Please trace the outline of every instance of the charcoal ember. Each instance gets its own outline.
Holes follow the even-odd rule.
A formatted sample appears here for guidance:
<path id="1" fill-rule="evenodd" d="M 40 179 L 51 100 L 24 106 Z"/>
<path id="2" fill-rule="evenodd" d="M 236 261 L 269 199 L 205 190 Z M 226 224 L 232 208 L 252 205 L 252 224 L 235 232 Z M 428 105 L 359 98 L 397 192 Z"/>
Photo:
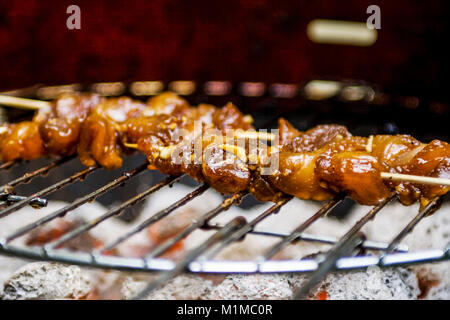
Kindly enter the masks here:
<path id="1" fill-rule="evenodd" d="M 420 292 L 418 299 L 435 300 L 450 300 L 450 262 L 442 262 L 438 264 L 426 264 L 412 267 L 417 276 Z"/>
<path id="2" fill-rule="evenodd" d="M 81 268 L 77 266 L 59 264 L 55 263 L 41 262 L 37 262 L 28 264 L 17 271 L 5 282 L 1 299 L 6 300 L 13 300 L 18 299 L 22 300 L 41 299 L 82 299 L 86 297 L 93 288 L 93 284 L 89 276 L 83 272 Z"/>
<path id="3" fill-rule="evenodd" d="M 56 240 L 66 233 L 86 223 L 83 219 L 76 218 L 71 217 L 69 218 L 56 219 L 47 224 L 37 228 L 30 232 L 26 237 L 26 245 L 31 246 L 41 246 Z M 91 233 L 84 233 L 79 236 L 63 244 L 59 248 L 65 248 L 69 250 L 76 251 L 89 252 L 103 244 L 99 239 L 93 237 Z"/>

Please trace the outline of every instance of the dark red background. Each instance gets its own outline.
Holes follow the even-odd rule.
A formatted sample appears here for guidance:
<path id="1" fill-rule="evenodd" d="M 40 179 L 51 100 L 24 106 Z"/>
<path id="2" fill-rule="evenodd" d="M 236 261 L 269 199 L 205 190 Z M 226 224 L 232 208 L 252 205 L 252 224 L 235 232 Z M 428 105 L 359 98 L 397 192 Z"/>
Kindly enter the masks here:
<path id="1" fill-rule="evenodd" d="M 78 82 L 148 80 L 177 80 L 182 79 L 285 82 L 301 82 L 314 77 L 337 77 L 363 79 L 379 84 L 388 90 L 414 95 L 431 95 L 435 98 L 447 100 L 448 64 L 449 53 L 445 46 L 448 41 L 448 17 L 444 0 L 423 2 L 401 1 L 301 1 L 297 0 L 281 1 L 254 0 L 196 1 L 136 0 L 132 1 L 78 0 L 44 1 L 40 0 L 14 1 L 0 0 L 0 90 L 22 87 L 37 83 L 54 84 Z M 374 3 L 381 7 L 382 26 L 375 46 L 365 48 L 344 46 L 314 44 L 307 39 L 305 30 L 308 22 L 316 18 L 342 19 L 360 21 L 367 20 L 366 7 Z M 81 30 L 67 30 L 66 25 L 66 7 L 74 3 L 81 7 Z"/>

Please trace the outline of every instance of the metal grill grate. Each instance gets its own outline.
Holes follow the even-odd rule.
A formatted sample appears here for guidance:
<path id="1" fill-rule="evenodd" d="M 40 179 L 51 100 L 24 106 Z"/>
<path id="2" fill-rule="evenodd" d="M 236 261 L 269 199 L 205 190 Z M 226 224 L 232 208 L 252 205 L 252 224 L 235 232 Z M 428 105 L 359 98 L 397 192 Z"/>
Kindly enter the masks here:
<path id="1" fill-rule="evenodd" d="M 450 243 L 444 248 L 411 253 L 401 241 L 423 218 L 439 207 L 441 199 L 434 199 L 429 205 L 422 209 L 390 243 L 382 243 L 365 239 L 359 230 L 389 203 L 395 200 L 394 195 L 373 208 L 366 214 L 340 239 L 326 236 L 317 236 L 304 232 L 308 227 L 331 212 L 344 198 L 339 196 L 329 201 L 290 233 L 282 233 L 257 228 L 260 222 L 282 209 L 292 198 L 287 196 L 250 221 L 243 217 L 238 217 L 223 225 L 210 223 L 212 219 L 243 199 L 247 194 L 236 194 L 227 198 L 217 207 L 210 210 L 191 222 L 189 226 L 180 233 L 157 246 L 143 258 L 129 258 L 104 254 L 137 233 L 142 231 L 205 192 L 209 187 L 203 184 L 179 200 L 169 205 L 102 248 L 88 253 L 68 251 L 60 246 L 66 242 L 82 235 L 103 222 L 122 213 L 126 209 L 142 201 L 152 194 L 165 187 L 178 183 L 182 176 L 175 177 L 169 176 L 109 210 L 101 216 L 85 223 L 61 236 L 55 240 L 42 246 L 22 247 L 11 245 L 12 241 L 54 220 L 135 178 L 146 170 L 145 162 L 91 192 L 80 197 L 62 208 L 12 232 L 0 240 L 0 253 L 38 260 L 47 260 L 103 268 L 134 271 L 160 271 L 160 275 L 137 296 L 142 297 L 171 278 L 185 271 L 197 273 L 242 273 L 307 272 L 311 273 L 310 281 L 295 294 L 297 298 L 302 297 L 331 270 L 349 270 L 366 268 L 375 265 L 386 267 L 450 260 Z M 52 170 L 75 160 L 71 157 L 56 160 L 38 169 L 8 182 L 2 186 L 0 220 L 5 217 L 28 205 L 41 206 L 46 205 L 46 196 L 79 180 L 100 169 L 96 166 L 83 169 L 29 196 L 25 197 L 15 195 L 14 188 L 24 183 L 28 183 Z M 281 239 L 261 257 L 254 261 L 222 261 L 212 260 L 222 249 L 248 235 L 254 234 Z M 298 260 L 276 261 L 270 259 L 288 245 L 297 241 L 305 241 L 331 244 L 332 248 L 323 256 Z M 176 262 L 159 257 L 193 232 L 200 229 L 215 230 L 212 236 L 195 248 L 187 252 L 181 260 Z M 357 248 L 362 248 L 378 251 L 378 255 L 354 255 Z M 18 162 L 3 163 L 0 168 L 3 172 L 19 164 Z"/>
<path id="2" fill-rule="evenodd" d="M 129 207 L 141 201 L 162 188 L 178 182 L 182 177 L 167 177 L 121 204 L 109 210 L 101 216 L 85 223 L 55 240 L 40 247 L 19 247 L 9 244 L 15 239 L 36 229 L 123 184 L 146 170 L 146 164 L 143 163 L 90 193 L 75 200 L 66 206 L 12 232 L 0 241 L 0 253 L 39 260 L 49 260 L 95 267 L 137 271 L 167 271 L 146 289 L 145 293 L 157 287 L 172 277 L 184 271 L 200 273 L 246 273 L 259 272 L 263 273 L 284 272 L 312 272 L 311 280 L 299 294 L 305 294 L 332 269 L 347 270 L 364 268 L 375 265 L 383 267 L 450 260 L 450 247 L 420 252 L 408 252 L 408 247 L 399 243 L 421 219 L 437 208 L 440 199 L 435 200 L 417 214 L 397 236 L 389 243 L 381 243 L 364 239 L 360 232 L 361 228 L 379 212 L 385 205 L 394 200 L 392 197 L 374 207 L 365 215 L 340 239 L 303 233 L 309 226 L 326 215 L 344 199 L 340 196 L 327 202 L 314 214 L 290 233 L 279 233 L 269 230 L 257 229 L 259 223 L 282 208 L 292 197 L 287 197 L 274 204 L 251 221 L 247 221 L 244 217 L 237 217 L 226 225 L 210 224 L 210 220 L 240 201 L 246 194 L 237 194 L 227 198 L 217 207 L 192 221 L 190 226 L 180 233 L 157 246 L 143 258 L 133 258 L 113 256 L 103 254 L 132 236 L 165 217 L 178 208 L 199 196 L 208 189 L 208 185 L 202 184 L 185 196 L 132 228 L 126 233 L 100 249 L 89 253 L 69 251 L 61 247 L 64 243 L 85 233 L 99 224 L 119 214 Z M 249 233 L 281 239 L 257 261 L 220 261 L 212 260 L 216 254 L 229 244 L 239 240 Z M 272 261 L 272 257 L 290 243 L 300 240 L 333 244 L 332 248 L 323 259 L 319 257 L 292 261 Z M 19 201 L 9 205 L 0 210 L 0 218 L 5 217 L 30 204 L 36 205 L 36 199 L 45 200 L 41 198 L 82 178 L 98 169 L 98 167 L 90 167 L 80 171 L 27 197 L 19 197 Z M 158 257 L 199 228 L 217 230 L 208 240 L 187 253 L 181 261 L 176 262 Z M 50 170 L 74 159 L 61 159 L 1 186 L 3 190 L 10 190 L 15 186 L 28 182 Z M 351 254 L 359 247 L 379 251 L 380 255 L 369 255 L 355 256 Z"/>

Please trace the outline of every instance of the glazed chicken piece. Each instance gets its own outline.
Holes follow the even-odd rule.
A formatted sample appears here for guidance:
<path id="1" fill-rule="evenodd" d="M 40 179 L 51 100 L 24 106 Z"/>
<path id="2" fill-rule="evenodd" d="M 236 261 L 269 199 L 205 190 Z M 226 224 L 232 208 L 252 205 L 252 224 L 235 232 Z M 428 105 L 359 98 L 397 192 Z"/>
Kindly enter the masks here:
<path id="1" fill-rule="evenodd" d="M 126 133 L 127 141 L 133 143 L 137 143 L 137 148 L 145 154 L 149 162 L 149 169 L 157 169 L 166 174 L 173 175 L 178 175 L 182 173 L 181 161 L 176 161 L 175 156 L 175 147 L 179 145 L 186 137 L 192 133 L 193 125 L 187 118 L 173 116 L 162 114 L 150 117 L 142 117 L 129 120 L 126 124 Z"/>
<path id="2" fill-rule="evenodd" d="M 174 158 L 177 156 L 174 149 L 188 148 L 190 144 L 182 145 L 181 142 L 193 139 L 195 121 L 199 121 L 201 131 L 203 124 L 211 125 L 212 121 L 212 115 L 216 109 L 214 106 L 206 105 L 201 105 L 196 108 L 189 107 L 187 101 L 172 93 L 164 93 L 150 99 L 141 117 L 130 119 L 125 122 L 123 126 L 125 134 L 124 137 L 127 143 L 132 143 L 137 144 L 137 149 L 144 153 L 149 161 L 149 169 L 157 169 L 166 174 L 173 175 L 178 175 L 184 172 L 181 159 L 177 162 Z M 191 153 L 189 149 L 189 156 L 190 158 Z"/>
<path id="3" fill-rule="evenodd" d="M 208 105 L 202 105 L 198 107 L 179 110 L 175 115 L 156 114 L 151 117 L 145 117 L 133 119 L 127 122 L 127 136 L 129 141 L 136 142 L 139 150 L 145 153 L 150 163 L 149 168 L 157 169 L 166 174 L 175 175 L 186 173 L 198 181 L 204 181 L 210 184 L 218 191 L 224 193 L 233 193 L 246 189 L 250 181 L 250 172 L 246 164 L 246 159 L 241 159 L 234 151 L 234 141 L 228 144 L 222 137 L 228 129 L 241 129 L 245 130 L 252 128 L 251 119 L 242 114 L 233 104 L 229 103 L 221 109 Z M 200 152 L 196 151 L 198 144 Z M 219 141 L 213 137 L 220 137 Z"/>
<path id="4" fill-rule="evenodd" d="M 342 135 L 337 135 L 330 134 L 328 136 L 333 138 L 326 145 L 313 151 L 291 152 L 280 152 L 279 157 L 279 170 L 267 178 L 276 188 L 286 193 L 302 199 L 309 199 L 322 201 L 330 198 L 344 188 L 348 188 L 347 192 L 351 192 L 359 190 L 358 185 L 352 185 L 348 183 L 349 178 L 355 174 L 362 177 L 365 173 L 359 173 L 356 167 L 349 167 L 337 160 L 336 155 L 340 154 L 345 151 L 356 152 L 364 149 L 366 144 L 366 139 L 357 137 L 347 138 L 343 138 Z M 317 141 L 310 139 L 310 145 L 323 145 L 323 134 L 319 135 L 310 135 L 316 137 Z M 347 179 L 343 179 L 343 175 L 338 179 L 334 179 L 336 172 L 345 173 Z M 360 198 L 359 202 L 370 201 L 374 200 Z M 318 129 L 323 133 L 323 127 Z M 335 131 L 335 128 L 330 128 L 330 131 Z M 343 169 L 343 165 L 347 170 Z"/>
<path id="5" fill-rule="evenodd" d="M 82 163 L 87 166 L 92 166 L 98 163 L 102 166 L 108 169 L 115 169 L 122 166 L 122 162 L 120 140 L 122 129 L 121 124 L 132 118 L 140 116 L 146 105 L 126 97 L 112 99 L 102 100 L 91 112 L 84 122 L 81 131 L 80 142 L 78 146 L 78 154 Z"/>
<path id="6" fill-rule="evenodd" d="M 185 114 L 188 110 L 190 106 L 188 102 L 176 94 L 172 92 L 165 92 L 151 98 L 147 102 L 147 107 L 144 109 L 143 116 L 151 116 L 164 114 L 177 116 Z"/>
<path id="7" fill-rule="evenodd" d="M 348 138 L 352 136 L 344 126 L 336 125 L 319 125 L 307 131 L 301 135 L 293 139 L 291 143 L 291 147 L 292 151 L 296 152 L 300 152 L 307 151 L 309 152 L 317 150 L 325 146 L 332 141 L 336 139 Z"/>
<path id="8" fill-rule="evenodd" d="M 304 199 L 311 199 L 320 201 L 328 199 L 334 195 L 337 188 L 330 190 L 325 182 L 324 184 L 316 171 L 316 164 L 319 158 L 326 153 L 329 155 L 350 148 L 364 150 L 365 140 L 354 140 L 344 139 L 352 136 L 345 127 L 337 125 L 323 125 L 317 126 L 305 132 L 299 131 L 286 120 L 281 117 L 278 122 L 279 146 L 279 169 L 270 176 L 258 174 L 252 180 L 252 185 L 250 190 L 255 197 L 262 201 L 276 201 L 280 196 L 280 191 Z"/>
<path id="9" fill-rule="evenodd" d="M 79 142 L 81 129 L 84 122 L 92 110 L 104 99 L 95 94 L 65 93 L 60 96 L 57 100 L 53 101 L 50 108 L 41 108 L 33 119 L 39 126 L 40 133 L 45 146 L 46 152 L 55 155 L 67 156 L 72 154 L 77 150 L 77 146 Z"/>
<path id="10" fill-rule="evenodd" d="M 160 116 L 167 117 L 174 115 L 180 116 L 188 112 L 189 107 L 188 103 L 177 95 L 171 92 L 166 92 L 157 96 L 150 98 L 146 104 L 125 97 L 113 98 L 102 100 L 91 112 L 83 124 L 78 151 L 80 159 L 84 165 L 91 166 L 97 163 L 108 169 L 112 169 L 119 168 L 122 164 L 122 151 L 128 149 L 120 142 L 127 141 L 128 128 L 131 128 L 131 134 L 135 136 L 140 133 L 143 136 L 147 134 L 143 134 L 142 130 L 148 130 L 153 126 L 153 130 L 148 134 L 158 133 L 162 130 L 162 126 L 159 126 L 160 122 L 165 120 Z M 143 117 L 139 122 L 134 120 Z"/>
<path id="11" fill-rule="evenodd" d="M 41 157 L 45 154 L 44 143 L 40 136 L 38 123 L 29 121 L 3 126 L 3 131 L 0 135 L 1 159 L 6 162 L 18 159 L 32 160 Z"/>
<path id="12" fill-rule="evenodd" d="M 316 169 L 319 179 L 326 182 L 324 185 L 337 192 L 344 192 L 357 202 L 366 205 L 375 205 L 390 196 L 392 193 L 381 177 L 382 168 L 379 163 L 378 159 L 366 152 L 356 151 L 338 152 L 327 159 L 321 158 L 317 164 Z"/>
<path id="13" fill-rule="evenodd" d="M 450 148 L 447 142 L 435 140 L 427 144 L 422 143 L 410 136 L 404 135 L 389 136 L 387 135 L 374 136 L 373 143 L 373 154 L 378 157 L 385 172 L 390 172 L 441 178 L 449 178 L 450 172 L 448 165 L 450 161 Z M 401 202 L 405 205 L 410 205 L 420 199 L 422 207 L 435 197 L 443 195 L 449 191 L 449 187 L 443 186 L 416 184 L 405 182 L 384 181 L 385 183 L 394 188 Z"/>
<path id="14" fill-rule="evenodd" d="M 66 156 L 73 154 L 76 150 L 79 139 L 82 124 L 91 110 L 98 104 L 101 99 L 98 95 L 90 94 L 66 93 L 52 103 L 51 107 L 40 109 L 32 120 L 15 124 L 6 125 L 7 130 L 1 135 L 1 160 L 8 161 L 19 159 L 24 159 L 29 160 L 38 158 L 48 154 Z"/>
<path id="15" fill-rule="evenodd" d="M 378 158 L 385 171 L 400 172 L 402 167 L 409 163 L 415 156 L 426 144 L 424 144 L 409 135 L 378 135 L 373 137 L 372 148 L 372 154 Z"/>
<path id="16" fill-rule="evenodd" d="M 434 140 L 421 148 L 410 161 L 397 170 L 402 173 L 406 174 L 442 178 L 450 179 L 450 145 L 444 141 Z M 416 184 L 407 182 L 397 183 L 396 190 L 400 200 L 403 204 L 408 205 L 413 203 L 420 198 L 422 207 L 426 205 L 435 197 L 444 195 L 450 191 L 450 186 L 444 186 Z"/>
<path id="17" fill-rule="evenodd" d="M 303 199 L 324 200 L 339 192 L 344 192 L 361 204 L 374 205 L 396 192 L 401 202 L 406 205 L 414 204 L 420 197 L 422 206 L 427 204 L 434 197 L 444 195 L 449 191 L 449 187 L 414 184 L 407 182 L 395 182 L 381 179 L 381 172 L 387 172 L 400 173 L 424 176 L 448 178 L 450 175 L 448 167 L 450 160 L 450 149 L 447 143 L 437 140 L 427 144 L 422 143 L 410 136 L 404 135 L 389 136 L 385 135 L 375 136 L 371 139 L 359 137 L 351 137 L 337 126 L 326 128 L 315 128 L 308 130 L 314 139 L 309 138 L 304 149 L 300 143 L 297 150 L 302 152 L 280 152 L 279 171 L 265 179 L 270 181 L 272 185 L 284 192 Z M 295 150 L 293 142 L 306 137 L 301 133 L 291 134 L 292 139 L 287 139 L 289 133 L 293 132 L 292 128 L 283 119 L 280 139 L 290 147 L 281 146 L 283 150 Z M 313 151 L 301 151 L 312 150 L 311 146 L 320 146 L 324 146 Z M 322 138 L 331 137 L 331 141 Z"/>
<path id="18" fill-rule="evenodd" d="M 268 177 L 269 181 L 278 189 L 286 193 L 302 199 L 310 199 L 320 201 L 328 199 L 333 196 L 333 191 L 328 190 L 328 188 L 320 186 L 319 176 L 315 172 L 316 162 L 320 153 L 316 152 L 301 152 L 297 153 L 289 152 L 284 152 L 279 155 L 279 170 L 274 174 Z"/>
<path id="19" fill-rule="evenodd" d="M 204 180 L 220 192 L 225 194 L 230 193 L 236 193 L 248 189 L 251 179 L 251 173 L 247 163 L 247 157 L 248 151 L 242 148 L 242 144 L 234 139 L 226 139 L 212 139 L 212 142 L 207 141 L 203 143 L 202 173 Z M 253 129 L 252 123 L 253 121 L 251 117 L 244 114 L 231 103 L 227 103 L 223 108 L 217 110 L 213 116 L 213 126 L 222 132 L 222 134 L 227 134 L 227 130 L 238 130 L 236 129 L 246 130 Z"/>

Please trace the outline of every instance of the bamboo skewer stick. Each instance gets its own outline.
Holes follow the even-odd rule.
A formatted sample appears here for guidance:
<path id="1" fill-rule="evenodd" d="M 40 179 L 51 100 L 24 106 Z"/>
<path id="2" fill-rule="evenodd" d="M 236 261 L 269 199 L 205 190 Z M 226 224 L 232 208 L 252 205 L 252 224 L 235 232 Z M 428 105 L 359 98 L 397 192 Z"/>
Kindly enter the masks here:
<path id="1" fill-rule="evenodd" d="M 437 185 L 450 186 L 450 179 L 431 177 L 413 175 L 403 174 L 393 173 L 383 172 L 382 171 L 381 176 L 383 179 L 387 179 L 395 181 L 403 181 L 422 184 Z"/>
<path id="2" fill-rule="evenodd" d="M 240 138 L 257 139 L 269 141 L 273 141 L 275 138 L 275 134 L 266 132 L 260 132 L 253 130 L 249 130 L 247 131 L 238 131 L 234 134 L 235 138 Z"/>
<path id="3" fill-rule="evenodd" d="M 138 144 L 136 143 L 130 143 L 124 142 L 123 145 L 128 148 L 134 149 L 138 149 Z"/>
<path id="4" fill-rule="evenodd" d="M 50 107 L 50 102 L 39 100 L 23 98 L 5 95 L 0 95 L 0 105 L 3 105 L 13 107 L 30 110 L 37 110 L 43 108 Z"/>

